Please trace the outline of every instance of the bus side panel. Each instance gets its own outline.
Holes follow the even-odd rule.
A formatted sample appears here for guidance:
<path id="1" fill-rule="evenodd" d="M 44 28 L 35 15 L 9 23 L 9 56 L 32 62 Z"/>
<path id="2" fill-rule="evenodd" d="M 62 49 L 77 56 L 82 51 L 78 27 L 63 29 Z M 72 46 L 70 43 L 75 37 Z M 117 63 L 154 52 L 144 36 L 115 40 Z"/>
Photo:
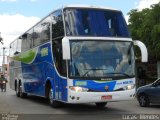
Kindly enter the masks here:
<path id="1" fill-rule="evenodd" d="M 14 81 L 15 83 L 14 76 L 14 70 L 10 68 L 9 69 L 9 78 L 10 88 L 14 90 L 15 90 L 15 86 L 13 85 L 15 85 Z"/>
<path id="2" fill-rule="evenodd" d="M 67 90 L 66 85 L 67 87 L 67 82 L 65 78 L 61 77 L 57 72 L 54 65 L 54 61 L 52 58 L 51 43 L 49 42 L 39 47 L 31 49 L 31 50 L 24 52 L 26 53 L 21 53 L 20 55 L 13 57 L 13 59 L 10 65 L 10 74 L 11 84 L 11 88 L 14 89 L 14 85 L 15 79 L 21 80 L 23 85 L 22 87 L 23 87 L 24 92 L 29 93 L 40 96 L 45 96 L 45 91 L 46 81 L 49 80 L 50 80 L 54 91 L 55 91 L 55 97 L 57 100 L 66 101 L 67 101 Z M 18 62 L 18 66 L 17 64 Z"/>
<path id="3" fill-rule="evenodd" d="M 58 74 L 55 68 L 53 59 L 52 58 L 51 44 L 49 43 L 39 46 L 37 54 L 34 60 L 30 65 L 25 64 L 21 65 L 23 66 L 22 68 L 23 74 L 30 73 L 33 75 L 32 79 L 30 80 L 25 79 L 25 84 L 24 82 L 25 90 L 25 91 L 33 94 L 41 96 L 45 96 L 45 91 L 46 81 L 49 80 L 51 81 L 52 87 L 55 92 L 55 99 L 65 101 L 67 101 L 67 91 L 66 87 L 67 85 L 67 81 Z"/>
<path id="4" fill-rule="evenodd" d="M 52 54 L 51 49 L 51 44 L 49 43 L 47 43 L 37 48 L 35 48 L 36 50 L 31 53 L 33 54 L 27 53 L 25 53 L 26 57 L 28 55 L 29 57 L 25 60 L 22 61 L 27 61 L 27 59 L 31 58 L 31 55 L 34 54 L 34 59 L 32 56 L 32 61 L 29 62 L 31 63 L 22 63 L 22 68 L 23 76 L 25 80 L 24 82 L 24 86 L 25 92 L 31 93 L 40 96 L 45 96 L 45 82 L 47 78 L 51 76 L 53 79 L 53 76 L 50 71 L 50 75 L 46 76 L 47 68 L 46 70 L 47 65 L 45 64 L 51 64 L 49 65 L 53 66 Z"/>
<path id="5" fill-rule="evenodd" d="M 61 84 L 60 92 L 61 90 L 61 100 L 67 102 L 68 101 L 67 97 L 68 99 L 68 93 L 67 80 L 65 79 L 61 79 L 60 83 L 61 81 L 60 85 Z"/>
<path id="6" fill-rule="evenodd" d="M 19 78 L 20 74 L 21 76 L 22 71 L 21 66 L 21 62 L 17 61 L 13 59 L 10 59 L 9 68 L 9 73 L 10 87 L 11 89 L 15 90 L 15 81 L 17 80 L 18 82 Z"/>
<path id="7" fill-rule="evenodd" d="M 52 83 L 51 82 L 52 86 L 54 92 L 55 90 L 54 96 L 55 94 L 55 99 L 63 101 L 67 101 L 67 88 L 66 90 L 67 83 L 66 79 L 60 76 L 57 71 L 54 64 L 54 59 L 52 59 L 52 55 L 53 55 L 51 48 L 51 44 L 46 44 L 44 45 L 39 48 L 38 57 L 36 57 L 35 61 L 42 61 L 43 63 L 42 62 L 43 67 L 41 68 L 42 72 L 42 74 L 43 86 L 41 90 L 41 94 L 44 95 L 45 93 L 45 86 L 46 80 L 48 80 L 49 79 Z"/>
<path id="8" fill-rule="evenodd" d="M 22 69 L 23 75 L 24 82 L 23 80 L 24 88 L 25 92 L 31 93 L 35 93 L 34 94 L 42 96 L 43 95 L 42 92 L 43 90 L 44 92 L 43 87 L 43 71 L 42 67 L 43 68 L 42 64 L 38 63 L 40 64 L 36 64 L 28 65 L 27 66 L 23 64 L 22 67 L 23 65 Z"/>

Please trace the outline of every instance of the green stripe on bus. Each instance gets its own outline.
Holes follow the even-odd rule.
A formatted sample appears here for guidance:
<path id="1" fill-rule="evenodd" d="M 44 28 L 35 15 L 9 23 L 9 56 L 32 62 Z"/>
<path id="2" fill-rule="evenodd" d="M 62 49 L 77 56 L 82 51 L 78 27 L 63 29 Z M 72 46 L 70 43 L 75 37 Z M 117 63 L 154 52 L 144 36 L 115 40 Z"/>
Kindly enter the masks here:
<path id="1" fill-rule="evenodd" d="M 37 54 L 37 52 L 38 48 L 36 48 L 31 50 L 30 50 L 24 53 L 22 53 L 18 56 L 16 56 L 12 59 L 19 61 L 21 61 L 23 63 L 29 64 L 33 62 Z"/>

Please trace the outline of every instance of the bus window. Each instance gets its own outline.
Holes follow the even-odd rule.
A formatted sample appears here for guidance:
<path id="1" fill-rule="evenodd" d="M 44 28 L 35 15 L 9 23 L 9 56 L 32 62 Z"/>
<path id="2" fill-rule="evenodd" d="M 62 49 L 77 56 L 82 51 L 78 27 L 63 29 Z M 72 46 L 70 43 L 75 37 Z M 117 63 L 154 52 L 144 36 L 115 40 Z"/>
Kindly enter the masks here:
<path id="1" fill-rule="evenodd" d="M 27 45 L 28 49 L 32 48 L 32 41 L 33 37 L 32 39 L 33 29 L 30 29 L 27 33 L 27 38 L 28 44 Z"/>
<path id="2" fill-rule="evenodd" d="M 42 27 L 40 22 L 39 24 L 37 24 L 34 28 L 33 39 L 34 37 L 33 42 L 33 46 L 37 46 L 41 44 L 40 34 L 42 30 Z"/>
<path id="3" fill-rule="evenodd" d="M 21 38 L 22 38 L 22 44 L 21 48 L 22 46 L 22 51 L 26 51 L 30 49 L 31 47 L 32 49 L 32 41 L 33 37 L 32 39 L 33 29 L 30 29 L 29 31 L 23 34 Z"/>
<path id="4" fill-rule="evenodd" d="M 15 40 L 15 41 L 11 43 L 10 48 L 10 56 L 13 56 L 16 51 L 17 44 L 17 40 Z"/>
<path id="5" fill-rule="evenodd" d="M 60 75 L 65 76 L 66 76 L 66 60 L 65 62 L 62 58 L 62 45 L 61 40 L 57 39 L 59 40 L 54 40 L 53 43 L 53 52 L 54 60 L 56 68 L 60 74 Z"/>
<path id="6" fill-rule="evenodd" d="M 41 42 L 40 41 L 41 44 L 46 42 L 50 40 L 50 29 L 51 17 L 50 16 L 48 17 L 42 21 L 41 25 L 42 29 L 40 30 L 42 30 L 40 35 L 42 36 L 40 36 Z"/>
<path id="7" fill-rule="evenodd" d="M 50 40 L 50 25 L 51 21 L 50 17 L 48 17 L 46 18 L 34 27 L 34 31 L 33 36 L 34 40 L 33 38 L 33 46 L 38 46 Z"/>
<path id="8" fill-rule="evenodd" d="M 27 49 L 27 34 L 25 32 L 22 36 L 22 44 L 21 48 L 22 46 L 22 51 L 26 51 Z"/>
<path id="9" fill-rule="evenodd" d="M 87 9 L 75 8 L 68 8 L 64 10 L 64 15 L 65 23 L 66 35 L 69 36 L 107 36 L 130 37 L 127 27 L 127 25 L 121 12 L 117 11 L 107 10 Z"/>
<path id="10" fill-rule="evenodd" d="M 62 18 L 62 12 L 61 11 L 58 11 L 54 12 L 52 15 L 51 13 L 52 21 L 52 37 L 53 39 L 61 36 L 64 36 L 64 30 Z"/>
<path id="11" fill-rule="evenodd" d="M 20 36 L 19 39 L 17 41 L 17 51 L 16 49 L 17 54 L 20 53 L 21 53 L 21 44 L 22 40 Z"/>

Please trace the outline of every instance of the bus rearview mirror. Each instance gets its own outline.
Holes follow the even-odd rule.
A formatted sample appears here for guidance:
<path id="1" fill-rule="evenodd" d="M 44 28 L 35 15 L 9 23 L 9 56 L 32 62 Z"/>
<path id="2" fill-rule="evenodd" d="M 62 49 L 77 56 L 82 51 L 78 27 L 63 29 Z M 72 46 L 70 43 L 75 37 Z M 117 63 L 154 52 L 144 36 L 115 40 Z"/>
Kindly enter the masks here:
<path id="1" fill-rule="evenodd" d="M 63 59 L 66 60 L 70 60 L 70 48 L 69 39 L 66 37 L 65 36 L 62 40 L 62 45 L 63 55 Z"/>
<path id="2" fill-rule="evenodd" d="M 145 46 L 143 42 L 142 44 L 142 42 L 138 40 L 134 40 L 134 45 L 136 45 L 140 48 L 141 54 L 141 61 L 144 62 L 148 62 L 148 52 L 146 46 Z"/>

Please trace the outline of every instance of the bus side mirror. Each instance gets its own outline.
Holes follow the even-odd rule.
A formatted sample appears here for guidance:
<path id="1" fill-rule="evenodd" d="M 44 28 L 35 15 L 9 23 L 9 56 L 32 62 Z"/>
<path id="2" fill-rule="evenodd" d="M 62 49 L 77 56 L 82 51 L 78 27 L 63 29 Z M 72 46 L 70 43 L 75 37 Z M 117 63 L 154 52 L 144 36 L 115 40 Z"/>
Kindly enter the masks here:
<path id="1" fill-rule="evenodd" d="M 147 49 L 145 45 L 145 44 L 140 41 L 136 40 L 134 40 L 134 45 L 136 45 L 140 48 L 141 54 L 142 58 L 141 56 L 141 61 L 144 62 L 148 62 L 148 54 Z"/>
<path id="2" fill-rule="evenodd" d="M 69 39 L 66 37 L 65 36 L 62 40 L 62 44 L 63 56 L 63 60 L 70 60 L 71 56 L 70 58 L 70 46 Z"/>

